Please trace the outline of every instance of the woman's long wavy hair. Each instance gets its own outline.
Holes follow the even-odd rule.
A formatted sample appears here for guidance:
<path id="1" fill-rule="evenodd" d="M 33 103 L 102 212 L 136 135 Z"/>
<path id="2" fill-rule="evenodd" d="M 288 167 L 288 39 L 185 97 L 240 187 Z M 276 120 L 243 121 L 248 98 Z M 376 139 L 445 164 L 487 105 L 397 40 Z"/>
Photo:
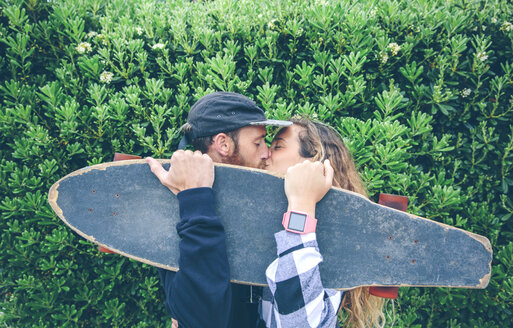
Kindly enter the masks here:
<path id="1" fill-rule="evenodd" d="M 309 158 L 315 161 L 323 161 L 328 158 L 334 170 L 334 176 L 333 185 L 345 189 L 355 192 L 367 197 L 366 191 L 360 176 L 357 171 L 351 154 L 344 143 L 341 136 L 331 127 L 320 122 L 315 121 L 302 117 L 294 117 L 290 120 L 295 124 L 305 129 L 299 133 L 300 149 L 300 155 L 305 158 Z M 383 311 L 385 300 L 381 298 L 370 295 L 368 287 L 359 287 L 346 292 L 340 307 L 346 311 L 347 317 L 345 321 L 345 327 L 352 327 L 361 328 L 370 327 L 383 327 L 385 322 L 385 317 Z"/>

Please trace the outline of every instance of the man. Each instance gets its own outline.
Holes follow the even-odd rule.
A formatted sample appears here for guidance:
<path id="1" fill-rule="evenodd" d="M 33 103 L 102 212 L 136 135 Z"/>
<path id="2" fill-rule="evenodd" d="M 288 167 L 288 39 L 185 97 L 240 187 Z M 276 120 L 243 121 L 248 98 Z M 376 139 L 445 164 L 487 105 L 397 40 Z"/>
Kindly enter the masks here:
<path id="1" fill-rule="evenodd" d="M 218 92 L 204 96 L 193 105 L 188 116 L 188 122 L 184 128 L 186 135 L 179 145 L 181 149 L 189 142 L 198 150 L 195 152 L 179 150 L 173 154 L 169 171 L 164 170 L 161 164 L 152 158 L 147 159 L 152 171 L 177 197 L 179 201 L 181 219 L 177 226 L 177 231 L 181 238 L 180 245 L 180 270 L 176 273 L 164 270 L 159 271 L 166 295 L 166 307 L 177 324 L 181 327 L 193 328 L 198 327 L 255 327 L 259 319 L 257 309 L 259 298 L 253 296 L 253 291 L 250 287 L 230 284 L 230 274 L 226 251 L 224 230 L 221 221 L 215 214 L 213 193 L 211 188 L 214 180 L 213 162 L 241 165 L 257 168 L 263 168 L 270 152 L 265 142 L 266 125 L 287 126 L 292 122 L 267 120 L 263 111 L 250 99 L 239 94 L 224 92 Z"/>

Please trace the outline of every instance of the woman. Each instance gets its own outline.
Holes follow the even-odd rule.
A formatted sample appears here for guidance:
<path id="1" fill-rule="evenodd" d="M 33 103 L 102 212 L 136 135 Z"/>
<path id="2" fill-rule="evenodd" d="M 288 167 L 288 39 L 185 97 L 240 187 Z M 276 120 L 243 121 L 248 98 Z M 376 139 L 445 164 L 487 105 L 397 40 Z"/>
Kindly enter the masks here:
<path id="1" fill-rule="evenodd" d="M 322 260 L 316 241 L 316 232 L 302 235 L 283 230 L 275 235 L 279 256 L 268 268 L 266 272 L 269 288 L 264 293 L 261 312 L 267 326 L 302 327 L 307 323 L 312 327 L 337 327 L 337 312 L 343 308 L 347 313 L 344 327 L 383 327 L 385 319 L 383 312 L 384 299 L 369 295 L 369 287 L 356 288 L 346 292 L 342 292 L 323 288 L 318 267 Z M 329 189 L 332 185 L 359 193 L 366 196 L 365 188 L 356 169 L 350 153 L 335 130 L 321 123 L 302 118 L 292 118 L 293 125 L 280 131 L 271 144 L 271 156 L 267 163 L 267 170 L 285 174 L 285 189 L 289 203 L 289 210 L 303 212 L 315 217 L 315 205 Z"/>

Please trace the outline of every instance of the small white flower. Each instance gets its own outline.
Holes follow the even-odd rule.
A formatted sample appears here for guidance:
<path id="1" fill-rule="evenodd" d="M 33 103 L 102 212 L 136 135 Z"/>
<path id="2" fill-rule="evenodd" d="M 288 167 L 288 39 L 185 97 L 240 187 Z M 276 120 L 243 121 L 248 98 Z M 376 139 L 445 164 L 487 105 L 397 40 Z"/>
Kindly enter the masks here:
<path id="1" fill-rule="evenodd" d="M 164 48 L 165 46 L 165 44 L 161 43 L 156 43 L 158 44 L 154 44 L 152 47 L 152 49 L 156 50 L 154 49 L 156 49 L 160 50 Z"/>
<path id="2" fill-rule="evenodd" d="M 497 19 L 496 17 L 492 17 L 491 19 L 491 23 L 496 24 L 498 20 Z"/>
<path id="3" fill-rule="evenodd" d="M 90 43 L 86 42 L 81 42 L 75 49 L 79 54 L 83 54 L 87 52 L 87 53 L 92 51 L 92 48 Z"/>
<path id="4" fill-rule="evenodd" d="M 104 83 L 110 83 L 114 75 L 112 72 L 103 71 L 100 75 L 100 81 Z"/>
<path id="5" fill-rule="evenodd" d="M 262 18 L 263 16 L 264 15 L 260 14 L 259 13 L 258 18 Z"/>
<path id="6" fill-rule="evenodd" d="M 482 25 L 482 30 L 485 31 L 487 27 L 484 25 Z"/>
<path id="7" fill-rule="evenodd" d="M 98 33 L 94 31 L 90 31 L 87 35 L 88 38 L 93 38 L 98 35 Z"/>
<path id="8" fill-rule="evenodd" d="M 388 63 L 387 62 L 389 58 L 387 54 L 386 53 L 382 53 L 384 54 L 381 54 L 381 60 L 382 64 Z"/>
<path id="9" fill-rule="evenodd" d="M 397 43 L 390 43 L 388 46 L 389 50 L 390 49 L 393 56 L 397 55 L 401 48 Z"/>
<path id="10" fill-rule="evenodd" d="M 275 19 L 271 20 L 268 24 L 268 28 L 270 29 L 274 29 L 276 27 L 275 24 L 277 20 L 278 19 Z"/>
<path id="11" fill-rule="evenodd" d="M 484 52 L 478 52 L 476 56 L 478 57 L 476 58 L 483 62 L 484 61 L 488 59 L 488 55 Z"/>
<path id="12" fill-rule="evenodd" d="M 500 28 L 501 31 L 509 32 L 513 30 L 513 24 L 509 22 L 507 22 L 507 21 L 503 23 Z"/>
<path id="13" fill-rule="evenodd" d="M 317 113 L 313 113 L 312 116 L 312 118 L 317 119 L 318 119 L 318 114 Z"/>
<path id="14" fill-rule="evenodd" d="M 136 27 L 136 32 L 138 36 L 139 34 L 139 36 L 143 34 L 143 29 L 140 27 Z"/>
<path id="15" fill-rule="evenodd" d="M 467 88 L 462 90 L 461 91 L 460 93 L 463 98 L 464 98 L 468 97 L 471 93 L 471 89 Z"/>
<path id="16" fill-rule="evenodd" d="M 103 45 L 107 45 L 108 44 L 107 40 L 102 34 L 98 34 L 97 37 L 101 40 Z"/>
<path id="17" fill-rule="evenodd" d="M 377 12 L 376 9 L 372 9 L 370 12 L 370 16 L 376 16 Z"/>

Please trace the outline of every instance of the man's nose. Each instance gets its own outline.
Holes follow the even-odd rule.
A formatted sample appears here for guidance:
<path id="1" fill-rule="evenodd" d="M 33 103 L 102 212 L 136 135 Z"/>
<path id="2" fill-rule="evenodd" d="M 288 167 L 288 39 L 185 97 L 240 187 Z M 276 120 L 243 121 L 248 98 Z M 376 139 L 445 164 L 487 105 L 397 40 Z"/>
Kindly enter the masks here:
<path id="1" fill-rule="evenodd" d="M 261 155 L 261 158 L 265 160 L 269 158 L 270 158 L 271 154 L 270 149 L 266 146 L 268 145 L 264 145 Z"/>

